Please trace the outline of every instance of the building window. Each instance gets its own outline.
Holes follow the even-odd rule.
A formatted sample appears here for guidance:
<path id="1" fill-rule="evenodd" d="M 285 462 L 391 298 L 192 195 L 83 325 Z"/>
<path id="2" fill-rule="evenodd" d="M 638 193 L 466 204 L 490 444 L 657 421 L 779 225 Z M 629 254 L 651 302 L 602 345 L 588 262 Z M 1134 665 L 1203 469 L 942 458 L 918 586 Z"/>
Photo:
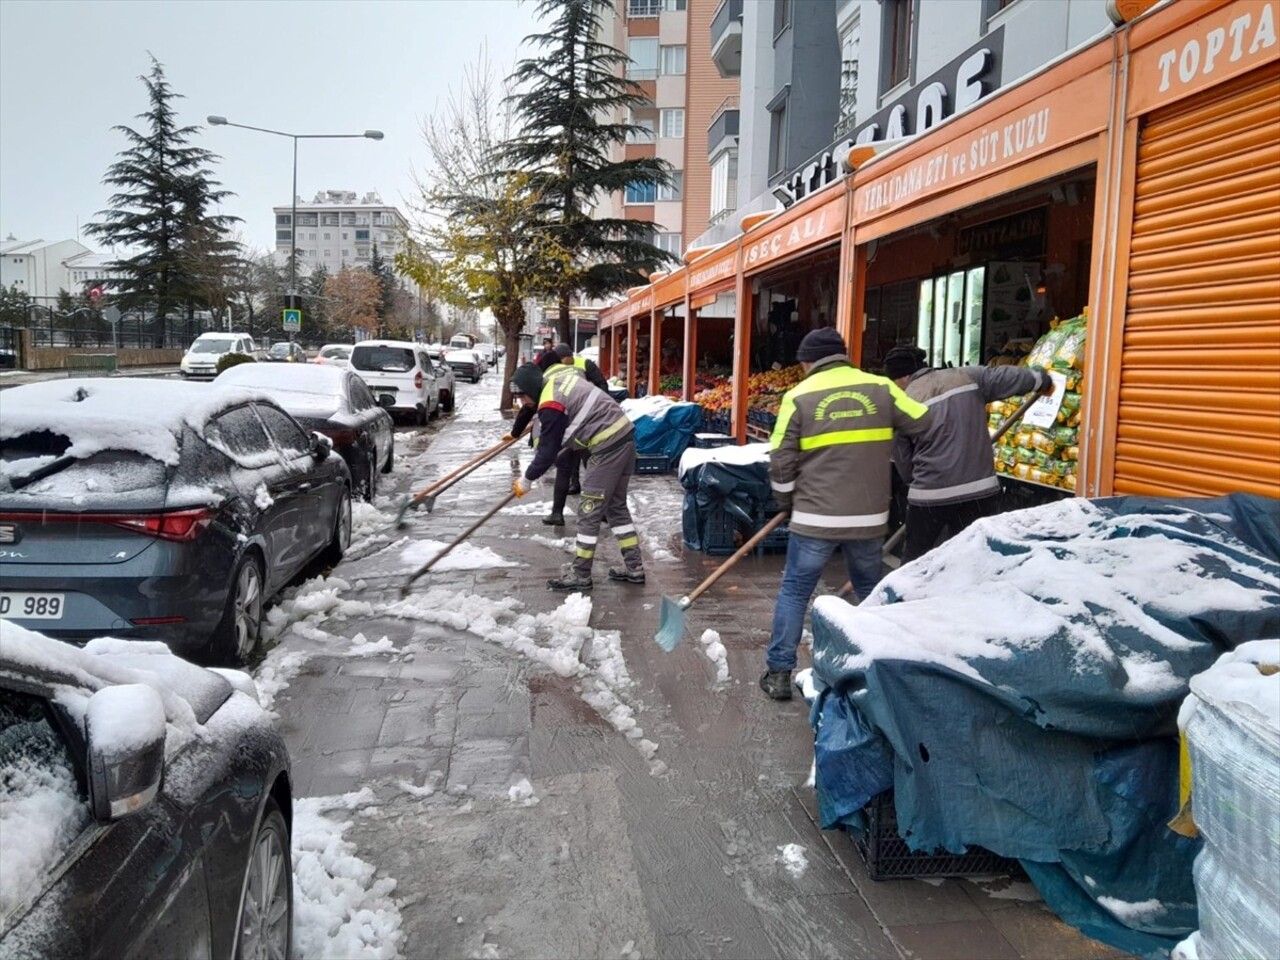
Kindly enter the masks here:
<path id="1" fill-rule="evenodd" d="M 841 61 L 839 111 L 834 135 L 837 140 L 853 130 L 857 120 L 857 93 L 860 55 L 860 21 L 856 20 L 842 31 L 840 38 Z"/>
<path id="2" fill-rule="evenodd" d="M 683 178 L 683 171 L 674 171 L 671 176 L 672 177 L 670 185 L 662 186 L 658 186 L 656 193 L 656 199 L 659 201 L 678 201 L 682 198 Z"/>
<path id="3" fill-rule="evenodd" d="M 1017 0 L 984 0 L 984 14 L 988 19 L 1003 10 L 1012 5 Z"/>
<path id="4" fill-rule="evenodd" d="M 666 12 L 684 12 L 687 8 L 687 0 L 663 0 L 662 9 Z"/>
<path id="5" fill-rule="evenodd" d="M 625 204 L 654 204 L 656 193 L 656 185 L 652 182 L 634 182 L 627 185 L 625 192 Z"/>
<path id="6" fill-rule="evenodd" d="M 349 249 L 342 249 L 342 258 L 349 258 L 351 254 Z"/>
<path id="7" fill-rule="evenodd" d="M 628 116 L 628 124 L 640 129 L 629 131 L 626 135 L 626 143 L 652 143 L 655 137 L 656 120 L 651 112 L 647 115 L 638 115 L 632 114 Z"/>
<path id="8" fill-rule="evenodd" d="M 332 233 L 327 232 L 323 233 L 323 239 L 327 241 L 327 240 L 331 240 L 331 234 Z"/>
<path id="9" fill-rule="evenodd" d="M 318 226 L 318 218 L 316 214 L 312 213 L 313 214 L 299 214 L 298 219 L 298 226 Z"/>
<path id="10" fill-rule="evenodd" d="M 328 249 L 325 249 L 323 254 L 325 259 L 330 259 L 332 256 L 332 251 Z"/>
<path id="11" fill-rule="evenodd" d="M 320 214 L 320 226 L 338 226 L 339 222 L 338 215 L 335 213 Z"/>
<path id="12" fill-rule="evenodd" d="M 658 76 L 659 39 L 653 36 L 645 38 L 633 38 L 629 40 L 628 52 L 630 60 L 627 69 L 627 78 L 634 80 L 653 80 Z"/>
<path id="13" fill-rule="evenodd" d="M 774 33 L 775 37 L 783 31 L 790 23 L 790 15 L 791 11 L 790 6 L 791 0 L 775 0 L 774 5 Z"/>
<path id="14" fill-rule="evenodd" d="M 786 164 L 788 126 L 786 100 L 771 112 L 770 124 L 769 169 L 770 175 L 783 172 Z"/>
<path id="15" fill-rule="evenodd" d="M 313 231 L 308 234 L 307 239 L 308 239 L 313 241 L 317 239 L 317 233 Z"/>
<path id="16" fill-rule="evenodd" d="M 291 214 L 277 214 L 276 221 L 277 226 L 291 226 Z"/>
<path id="17" fill-rule="evenodd" d="M 358 241 L 363 240 L 368 241 L 370 237 L 370 231 L 366 229 L 362 230 L 355 230 L 355 239 Z"/>
<path id="18" fill-rule="evenodd" d="M 890 89 L 908 80 L 910 75 L 910 59 L 914 26 L 914 0 L 888 0 L 884 6 L 885 44 L 885 90 Z"/>
<path id="19" fill-rule="evenodd" d="M 277 241 L 286 241 L 290 240 L 292 235 L 290 230 L 276 230 L 276 237 Z"/>
<path id="20" fill-rule="evenodd" d="M 664 138 L 680 139 L 684 137 L 685 110 L 681 108 L 661 109 L 660 114 L 660 136 Z"/>
<path id="21" fill-rule="evenodd" d="M 686 55 L 687 49 L 685 45 L 665 45 L 660 47 L 660 74 L 665 75 L 684 75 L 686 71 Z"/>
<path id="22" fill-rule="evenodd" d="M 676 256 L 680 256 L 682 252 L 682 234 L 678 233 L 660 232 L 655 235 L 653 245 L 666 252 Z"/>
<path id="23" fill-rule="evenodd" d="M 736 209 L 737 156 L 735 151 L 729 151 L 720 155 L 712 166 L 711 179 L 710 217 L 714 220 Z"/>
<path id="24" fill-rule="evenodd" d="M 663 5 L 663 0 L 627 0 L 627 16 L 630 19 L 658 17 Z"/>

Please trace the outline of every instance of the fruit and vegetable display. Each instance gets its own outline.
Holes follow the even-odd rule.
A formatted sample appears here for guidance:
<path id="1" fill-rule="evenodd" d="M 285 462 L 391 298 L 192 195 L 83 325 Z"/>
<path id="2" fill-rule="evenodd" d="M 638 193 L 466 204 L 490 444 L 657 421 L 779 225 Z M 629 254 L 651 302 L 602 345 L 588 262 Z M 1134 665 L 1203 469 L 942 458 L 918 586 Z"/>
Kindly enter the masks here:
<path id="1" fill-rule="evenodd" d="M 1065 321 L 1055 321 L 1048 332 L 1037 341 L 1025 359 L 1027 365 L 1041 367 L 1064 378 L 1064 393 L 1053 425 L 1046 428 L 1018 422 L 1009 430 L 995 451 L 996 471 L 1024 480 L 1072 491 L 1076 490 L 1076 472 L 1079 455 L 1079 429 L 1084 381 L 1083 369 L 1088 314 L 1087 309 L 1082 315 Z M 988 405 L 989 429 L 993 433 L 1018 408 L 1021 398 L 1014 397 Z"/>
<path id="2" fill-rule="evenodd" d="M 804 376 L 803 368 L 799 363 L 791 366 L 755 373 L 749 377 L 747 385 L 748 407 L 758 419 L 775 418 L 784 393 L 800 382 Z M 731 409 L 733 386 L 730 378 L 722 377 L 697 392 L 693 399 L 711 415 Z M 703 378 L 699 376 L 699 386 L 703 388 Z"/>

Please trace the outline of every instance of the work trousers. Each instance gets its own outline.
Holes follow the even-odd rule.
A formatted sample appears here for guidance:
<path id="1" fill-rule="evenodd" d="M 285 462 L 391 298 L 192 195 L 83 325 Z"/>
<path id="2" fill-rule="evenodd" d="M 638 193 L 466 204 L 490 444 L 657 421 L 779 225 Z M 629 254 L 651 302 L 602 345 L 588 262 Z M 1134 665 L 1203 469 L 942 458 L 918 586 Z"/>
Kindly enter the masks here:
<path id="1" fill-rule="evenodd" d="M 868 597 L 883 574 L 882 537 L 860 540 L 828 540 L 801 535 L 792 530 L 789 535 L 783 579 L 775 605 L 770 644 L 766 654 L 766 669 L 773 671 L 790 671 L 795 669 L 797 650 L 802 633 L 807 608 L 824 568 L 834 552 L 840 550 L 843 554 L 848 575 L 860 599 Z"/>
<path id="2" fill-rule="evenodd" d="M 576 530 L 576 548 L 573 566 L 575 573 L 582 577 L 590 577 L 601 524 L 606 522 L 617 539 L 626 568 L 640 571 L 643 567 L 638 535 L 627 506 L 627 491 L 636 460 L 634 438 L 628 438 L 601 453 L 590 453 L 582 478 Z"/>
<path id="3" fill-rule="evenodd" d="M 1000 494 L 979 499 L 932 506 L 909 503 L 906 514 L 906 529 L 903 562 L 907 562 L 915 559 L 959 533 L 979 518 L 999 513 Z"/>
<path id="4" fill-rule="evenodd" d="M 580 477 L 581 467 L 586 458 L 586 452 L 569 449 L 559 455 L 557 459 L 556 470 L 553 492 L 552 513 L 562 515 L 572 486 L 580 487 Z"/>

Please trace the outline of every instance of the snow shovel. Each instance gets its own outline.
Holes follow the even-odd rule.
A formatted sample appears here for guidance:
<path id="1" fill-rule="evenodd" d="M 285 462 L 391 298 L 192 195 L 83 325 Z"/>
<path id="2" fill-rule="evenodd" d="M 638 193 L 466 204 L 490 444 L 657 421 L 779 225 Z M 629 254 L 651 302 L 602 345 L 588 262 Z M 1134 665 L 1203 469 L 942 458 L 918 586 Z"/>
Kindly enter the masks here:
<path id="1" fill-rule="evenodd" d="M 407 596 L 413 583 L 425 574 L 439 561 L 464 542 L 515 498 L 517 494 L 513 492 L 508 494 L 497 504 L 452 542 L 413 573 L 400 588 L 400 594 L 402 598 Z"/>
<path id="2" fill-rule="evenodd" d="M 449 486 L 458 481 L 518 441 L 518 436 L 509 441 L 502 441 L 493 447 L 471 459 L 442 478 L 436 481 L 402 504 L 397 513 L 394 525 L 397 529 L 404 528 L 407 511 L 415 509 L 422 503 L 426 503 L 428 514 L 432 511 L 436 498 Z"/>
<path id="3" fill-rule="evenodd" d="M 675 601 L 663 595 L 661 602 L 660 625 L 654 639 L 663 650 L 669 652 L 675 648 L 684 632 L 684 612 L 705 592 L 712 586 L 735 564 L 790 516 L 787 512 L 779 512 L 690 593 Z"/>

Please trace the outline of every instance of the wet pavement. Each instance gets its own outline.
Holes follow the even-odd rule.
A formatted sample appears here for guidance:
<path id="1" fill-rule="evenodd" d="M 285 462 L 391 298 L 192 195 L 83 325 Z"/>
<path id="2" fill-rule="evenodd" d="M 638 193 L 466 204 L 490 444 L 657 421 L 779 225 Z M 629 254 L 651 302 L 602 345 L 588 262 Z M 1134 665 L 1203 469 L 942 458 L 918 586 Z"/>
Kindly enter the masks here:
<path id="1" fill-rule="evenodd" d="M 461 386 L 458 413 L 444 424 L 397 435 L 397 466 L 375 512 L 361 513 L 353 550 L 324 586 L 338 587 L 323 604 L 318 587 L 277 608 L 280 643 L 258 670 L 259 683 L 271 691 L 292 754 L 297 796 L 329 795 L 371 787 L 378 801 L 360 812 L 348 837 L 381 875 L 396 879 L 405 957 L 1046 958 L 1101 958 L 1121 955 L 1085 938 L 1047 912 L 1025 880 L 872 881 L 847 835 L 819 830 L 810 774 L 812 741 L 804 700 L 772 703 L 757 688 L 782 557 L 746 559 L 686 615 L 686 636 L 672 653 L 654 643 L 661 595 L 680 597 L 719 562 L 680 546 L 680 490 L 675 476 L 634 478 L 631 497 L 647 560 L 647 586 L 609 583 L 603 572 L 618 554 L 610 536 L 602 535 L 590 611 L 544 588 L 544 580 L 570 558 L 572 530 L 541 525 L 550 491 L 546 484 L 483 527 L 464 549 L 419 581 L 407 601 L 398 592 L 407 574 L 433 551 L 420 540 L 450 541 L 508 492 L 513 468 L 505 454 L 441 496 L 432 513 L 413 513 L 407 532 L 386 528 L 405 491 L 419 488 L 497 441 L 507 426 L 496 410 L 496 376 L 475 387 Z M 727 651 L 728 680 L 721 683 L 699 635 L 716 629 Z M 836 590 L 844 577 L 833 564 L 826 589 Z"/>

